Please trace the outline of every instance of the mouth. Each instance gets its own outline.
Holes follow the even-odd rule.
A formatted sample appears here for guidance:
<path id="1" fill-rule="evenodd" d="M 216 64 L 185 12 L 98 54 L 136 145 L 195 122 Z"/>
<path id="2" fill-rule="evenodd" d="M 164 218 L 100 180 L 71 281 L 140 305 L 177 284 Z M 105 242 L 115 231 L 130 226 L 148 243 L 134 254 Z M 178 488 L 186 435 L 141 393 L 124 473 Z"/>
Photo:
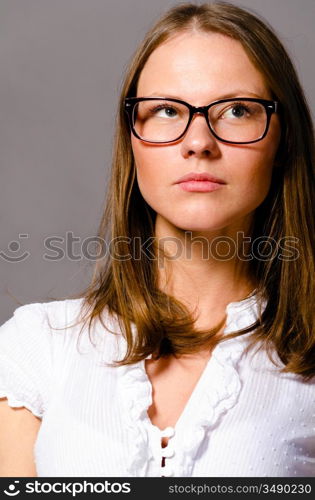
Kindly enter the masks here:
<path id="1" fill-rule="evenodd" d="M 211 192 L 219 189 L 223 187 L 223 184 L 206 181 L 195 181 L 191 180 L 193 181 L 189 181 L 178 183 L 178 186 L 185 191 L 192 192 Z"/>
<path id="2" fill-rule="evenodd" d="M 175 182 L 179 187 L 185 191 L 196 192 L 211 192 L 217 190 L 221 188 L 226 184 L 223 180 L 213 176 L 207 173 L 201 173 L 191 172 L 182 177 Z"/>

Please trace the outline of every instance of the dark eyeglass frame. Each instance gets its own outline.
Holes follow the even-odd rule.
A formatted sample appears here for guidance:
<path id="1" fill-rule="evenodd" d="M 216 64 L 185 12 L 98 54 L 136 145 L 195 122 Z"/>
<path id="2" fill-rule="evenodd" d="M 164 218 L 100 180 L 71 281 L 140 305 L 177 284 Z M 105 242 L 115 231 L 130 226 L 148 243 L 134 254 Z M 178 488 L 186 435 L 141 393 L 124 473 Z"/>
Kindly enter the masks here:
<path id="1" fill-rule="evenodd" d="M 133 135 L 144 142 L 155 144 L 166 144 L 175 142 L 182 138 L 186 133 L 195 114 L 200 114 L 204 115 L 208 126 L 212 134 L 219 140 L 226 143 L 235 144 L 249 144 L 257 142 L 263 139 L 266 135 L 269 129 L 271 115 L 277 112 L 279 105 L 278 101 L 257 98 L 239 97 L 217 100 L 212 102 L 206 106 L 196 107 L 182 100 L 173 98 L 161 97 L 129 97 L 124 99 L 124 109 L 128 116 L 129 124 Z M 259 103 L 265 108 L 266 114 L 266 125 L 265 130 L 259 138 L 252 141 L 241 142 L 225 140 L 218 136 L 213 129 L 209 120 L 209 109 L 213 106 L 221 103 L 234 102 L 249 101 Z M 144 139 L 138 135 L 133 125 L 133 116 L 134 106 L 141 101 L 146 101 L 148 100 L 152 101 L 156 100 L 158 101 L 165 100 L 172 102 L 179 103 L 186 106 L 189 110 L 189 118 L 185 130 L 177 138 L 170 141 L 151 141 Z"/>

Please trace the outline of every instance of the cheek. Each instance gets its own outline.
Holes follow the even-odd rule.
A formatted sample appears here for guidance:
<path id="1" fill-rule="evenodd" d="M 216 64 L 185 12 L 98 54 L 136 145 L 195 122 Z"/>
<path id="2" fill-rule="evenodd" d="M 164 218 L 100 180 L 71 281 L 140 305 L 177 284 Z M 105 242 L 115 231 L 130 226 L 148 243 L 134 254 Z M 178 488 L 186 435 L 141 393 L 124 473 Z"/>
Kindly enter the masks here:
<path id="1" fill-rule="evenodd" d="M 272 137 L 247 147 L 238 147 L 234 152 L 230 149 L 226 157 L 229 168 L 231 188 L 236 187 L 240 197 L 245 196 L 249 199 L 256 200 L 257 203 L 262 202 L 268 193 L 271 183 L 275 157 L 278 146 L 278 137 Z"/>
<path id="2" fill-rule="evenodd" d="M 167 159 L 159 147 L 146 146 L 146 145 L 136 141 L 132 141 L 133 152 L 134 156 L 137 180 L 140 192 L 149 205 L 156 210 L 154 206 L 155 202 L 163 198 L 163 186 L 168 185 L 168 175 L 170 175 L 170 171 L 168 167 L 169 163 Z"/>
<path id="3" fill-rule="evenodd" d="M 240 207 L 242 206 L 247 211 L 251 211 L 258 207 L 265 199 L 270 189 L 273 168 L 273 164 L 271 161 L 269 164 L 264 161 L 255 161 L 250 164 L 248 163 L 244 165 L 239 165 L 239 170 L 235 175 L 235 181 L 231 183 L 230 187 L 233 194 L 230 200 Z"/>

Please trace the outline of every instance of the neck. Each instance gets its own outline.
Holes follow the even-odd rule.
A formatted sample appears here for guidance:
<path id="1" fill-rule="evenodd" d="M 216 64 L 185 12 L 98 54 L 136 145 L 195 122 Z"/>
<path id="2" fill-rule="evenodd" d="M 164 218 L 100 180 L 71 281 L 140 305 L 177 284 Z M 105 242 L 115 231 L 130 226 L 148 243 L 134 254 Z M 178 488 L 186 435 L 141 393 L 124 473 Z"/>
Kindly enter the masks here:
<path id="1" fill-rule="evenodd" d="M 249 265 L 250 260 L 243 257 L 250 251 L 244 247 L 244 237 L 248 237 L 250 229 L 250 220 L 244 220 L 227 228 L 209 232 L 202 232 L 186 231 L 175 227 L 157 214 L 155 230 L 155 235 L 160 246 L 169 257 L 163 257 L 159 251 L 159 288 L 184 303 L 192 313 L 197 313 L 199 327 L 207 327 L 221 320 L 228 303 L 242 300 L 256 288 L 257 283 L 250 275 Z"/>

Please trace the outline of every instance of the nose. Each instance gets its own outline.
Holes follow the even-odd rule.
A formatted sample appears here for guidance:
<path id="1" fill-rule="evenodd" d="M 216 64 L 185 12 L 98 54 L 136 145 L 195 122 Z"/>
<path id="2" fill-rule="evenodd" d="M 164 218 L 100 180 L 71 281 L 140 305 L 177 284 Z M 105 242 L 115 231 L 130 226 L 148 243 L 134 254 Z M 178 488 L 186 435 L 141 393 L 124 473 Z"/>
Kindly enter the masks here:
<path id="1" fill-rule="evenodd" d="M 181 142 L 181 150 L 183 157 L 187 158 L 191 156 L 200 157 L 210 157 L 218 155 L 219 149 L 217 141 L 211 132 L 205 118 L 202 113 L 196 113 L 193 118 L 186 133 Z"/>

